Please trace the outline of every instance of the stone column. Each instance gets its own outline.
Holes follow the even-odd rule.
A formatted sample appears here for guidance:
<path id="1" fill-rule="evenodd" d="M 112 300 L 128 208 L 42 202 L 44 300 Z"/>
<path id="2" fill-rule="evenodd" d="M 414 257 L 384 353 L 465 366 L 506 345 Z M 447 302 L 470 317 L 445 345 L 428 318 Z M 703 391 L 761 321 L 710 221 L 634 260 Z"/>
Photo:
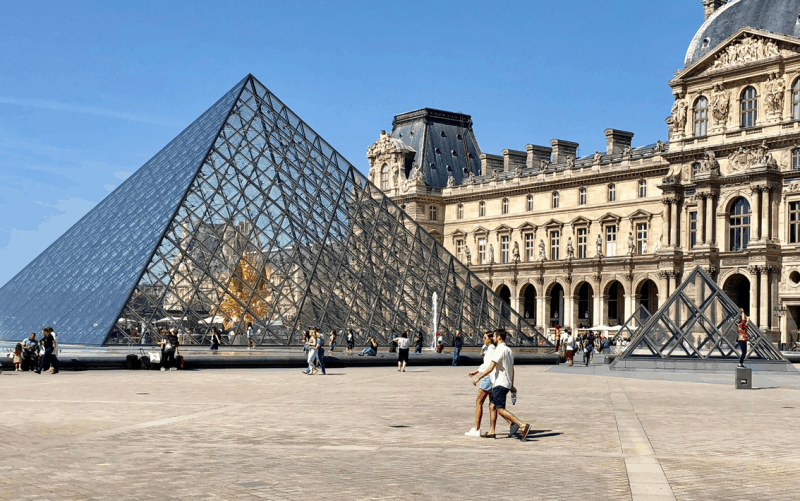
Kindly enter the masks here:
<path id="1" fill-rule="evenodd" d="M 779 305 L 779 293 L 778 288 L 779 284 L 780 270 L 778 267 L 770 267 L 770 326 L 773 328 L 777 327 L 772 310 Z"/>
<path id="2" fill-rule="evenodd" d="M 769 326 L 770 303 L 769 298 L 769 275 L 767 267 L 763 267 L 760 274 L 759 299 L 759 325 L 762 331 L 766 331 Z"/>
<path id="3" fill-rule="evenodd" d="M 674 197 L 671 201 L 670 232 L 670 247 L 676 247 L 679 245 L 678 238 L 678 199 Z"/>
<path id="4" fill-rule="evenodd" d="M 753 213 L 750 219 L 751 223 L 750 242 L 755 242 L 759 240 L 761 232 L 760 188 L 756 187 L 752 187 L 751 190 L 752 199 L 751 210 Z"/>
<path id="5" fill-rule="evenodd" d="M 571 311 L 570 315 L 567 319 L 568 323 L 565 324 L 569 326 L 574 330 L 578 327 L 577 326 L 581 319 L 577 318 L 578 312 L 578 308 L 576 307 L 578 300 L 578 295 L 571 295 Z"/>
<path id="6" fill-rule="evenodd" d="M 706 244 L 713 245 L 716 241 L 714 230 L 714 195 L 710 192 L 705 199 L 706 205 L 706 222 L 705 226 L 706 232 Z"/>
<path id="7" fill-rule="evenodd" d="M 602 310 L 601 295 L 598 291 L 600 285 L 598 284 L 596 289 L 593 292 L 593 304 L 592 321 L 592 325 L 598 325 L 602 324 Z"/>
<path id="8" fill-rule="evenodd" d="M 697 239 L 698 245 L 703 245 L 706 243 L 705 232 L 705 224 L 706 220 L 705 211 L 705 194 L 697 194 L 696 197 L 698 201 L 697 202 L 698 215 L 697 216 Z"/>
<path id="9" fill-rule="evenodd" d="M 545 291 L 542 282 L 539 285 L 539 293 L 536 299 L 537 306 L 536 307 L 536 324 L 542 331 L 542 333 L 545 333 L 547 327 L 544 320 L 545 316 Z"/>
<path id="10" fill-rule="evenodd" d="M 663 271 L 659 273 L 659 281 L 658 304 L 658 309 L 664 304 L 666 300 L 669 296 L 669 291 L 670 279 L 668 273 Z"/>
<path id="11" fill-rule="evenodd" d="M 750 266 L 748 270 L 752 279 L 751 281 L 749 306 L 750 306 L 749 318 L 753 321 L 754 324 L 758 325 L 758 308 L 759 304 L 758 299 L 759 267 L 755 266 Z"/>
<path id="12" fill-rule="evenodd" d="M 672 286 L 670 291 L 670 295 L 675 293 L 679 285 L 678 281 L 679 279 L 679 272 L 675 271 L 671 272 L 671 276 Z M 678 316 L 674 319 L 678 325 L 681 325 L 682 320 L 685 316 L 685 307 L 681 303 L 675 310 Z"/>
<path id="13" fill-rule="evenodd" d="M 662 220 L 662 234 L 664 242 L 666 247 L 670 247 L 671 245 L 670 230 L 671 226 L 670 222 L 671 208 L 671 203 L 669 198 L 663 198 L 662 201 L 664 205 L 664 210 Z"/>
<path id="14" fill-rule="evenodd" d="M 761 231 L 760 240 L 768 240 L 772 237 L 770 229 L 771 229 L 770 220 L 770 187 L 763 187 L 761 191 L 761 226 L 760 224 Z"/>

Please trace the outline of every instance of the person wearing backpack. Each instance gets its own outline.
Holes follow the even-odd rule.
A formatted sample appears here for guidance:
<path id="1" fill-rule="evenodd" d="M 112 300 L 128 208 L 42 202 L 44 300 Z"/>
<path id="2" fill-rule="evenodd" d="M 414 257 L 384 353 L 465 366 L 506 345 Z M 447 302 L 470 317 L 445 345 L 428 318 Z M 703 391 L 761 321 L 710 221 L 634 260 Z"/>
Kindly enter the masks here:
<path id="1" fill-rule="evenodd" d="M 591 360 L 594 347 L 594 335 L 590 332 L 584 340 L 583 347 L 583 361 L 585 366 L 588 366 Z"/>

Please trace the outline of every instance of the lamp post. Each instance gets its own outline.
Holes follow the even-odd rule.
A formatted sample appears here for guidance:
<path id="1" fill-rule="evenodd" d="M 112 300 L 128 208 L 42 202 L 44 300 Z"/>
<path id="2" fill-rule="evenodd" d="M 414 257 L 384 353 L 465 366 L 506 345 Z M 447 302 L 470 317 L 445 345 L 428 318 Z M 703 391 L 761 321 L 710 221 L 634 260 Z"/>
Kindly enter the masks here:
<path id="1" fill-rule="evenodd" d="M 781 301 L 778 306 L 775 306 L 773 310 L 774 314 L 778 317 L 780 324 L 779 330 L 780 332 L 780 341 L 779 345 L 781 350 L 787 349 L 786 344 L 784 341 L 784 336 L 783 319 L 788 311 Z"/>

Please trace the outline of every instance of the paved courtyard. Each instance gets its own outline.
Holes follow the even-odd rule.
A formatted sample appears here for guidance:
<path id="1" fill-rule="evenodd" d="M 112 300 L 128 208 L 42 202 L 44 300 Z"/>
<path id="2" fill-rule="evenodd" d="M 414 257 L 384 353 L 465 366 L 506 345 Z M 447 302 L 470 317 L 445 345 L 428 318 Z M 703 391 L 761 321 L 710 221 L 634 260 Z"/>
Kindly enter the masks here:
<path id="1" fill-rule="evenodd" d="M 213 370 L 169 372 L 119 371 L 63 372 L 58 375 L 4 372 L 0 377 L 0 499 L 259 499 L 292 500 L 325 499 L 429 499 L 730 500 L 800 500 L 800 449 L 797 445 L 800 390 L 787 385 L 738 392 L 730 385 L 582 374 L 538 366 L 517 367 L 518 402 L 510 409 L 536 430 L 525 443 L 509 438 L 467 438 L 463 434 L 472 425 L 475 391 L 466 375 L 470 368 L 413 367 L 405 374 L 389 368 L 332 369 L 327 376 L 305 376 L 298 370 Z"/>

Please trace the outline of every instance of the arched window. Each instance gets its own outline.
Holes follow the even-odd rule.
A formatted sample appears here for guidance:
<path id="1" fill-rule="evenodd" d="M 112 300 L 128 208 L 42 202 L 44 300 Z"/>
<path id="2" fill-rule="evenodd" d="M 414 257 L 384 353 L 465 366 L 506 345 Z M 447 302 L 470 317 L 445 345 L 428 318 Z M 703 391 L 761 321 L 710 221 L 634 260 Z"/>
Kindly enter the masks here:
<path id="1" fill-rule="evenodd" d="M 608 202 L 612 202 L 616 200 L 616 191 L 615 184 L 609 184 L 608 187 Z"/>
<path id="2" fill-rule="evenodd" d="M 638 186 L 639 187 L 638 194 L 639 198 L 646 198 L 647 196 L 647 181 L 643 179 L 639 181 Z"/>
<path id="3" fill-rule="evenodd" d="M 697 137 L 706 136 L 708 129 L 708 101 L 704 96 L 697 99 L 694 108 L 694 136 Z"/>
<path id="4" fill-rule="evenodd" d="M 580 188 L 579 193 L 579 205 L 586 205 L 587 201 L 587 192 L 586 188 Z"/>
<path id="5" fill-rule="evenodd" d="M 385 191 L 390 188 L 389 181 L 389 168 L 387 164 L 384 164 L 381 168 L 381 189 Z"/>
<path id="6" fill-rule="evenodd" d="M 463 212 L 464 208 L 463 204 L 459 204 L 457 207 L 457 219 L 463 219 Z"/>
<path id="7" fill-rule="evenodd" d="M 756 89 L 751 86 L 744 90 L 741 96 L 741 127 L 744 128 L 754 127 L 757 122 L 757 116 L 758 98 Z"/>
<path id="8" fill-rule="evenodd" d="M 733 251 L 746 250 L 749 239 L 750 213 L 750 206 L 748 202 L 745 198 L 741 197 L 734 201 L 729 214 L 729 229 L 730 241 L 729 250 Z"/>
<path id="9" fill-rule="evenodd" d="M 800 79 L 797 79 L 794 83 L 792 87 L 792 118 L 795 120 L 800 120 Z"/>
<path id="10" fill-rule="evenodd" d="M 509 208 L 509 202 L 508 198 L 503 198 L 502 203 L 501 210 L 503 215 L 508 214 Z"/>
<path id="11" fill-rule="evenodd" d="M 484 217 L 485 215 L 485 203 L 486 202 L 482 201 L 480 202 L 479 203 L 479 217 Z"/>
<path id="12" fill-rule="evenodd" d="M 557 192 L 553 192 L 552 197 L 552 207 L 554 208 L 558 208 L 559 206 L 559 193 Z"/>
<path id="13" fill-rule="evenodd" d="M 530 212 L 531 211 L 533 211 L 533 195 L 529 194 L 526 198 L 526 210 Z"/>

